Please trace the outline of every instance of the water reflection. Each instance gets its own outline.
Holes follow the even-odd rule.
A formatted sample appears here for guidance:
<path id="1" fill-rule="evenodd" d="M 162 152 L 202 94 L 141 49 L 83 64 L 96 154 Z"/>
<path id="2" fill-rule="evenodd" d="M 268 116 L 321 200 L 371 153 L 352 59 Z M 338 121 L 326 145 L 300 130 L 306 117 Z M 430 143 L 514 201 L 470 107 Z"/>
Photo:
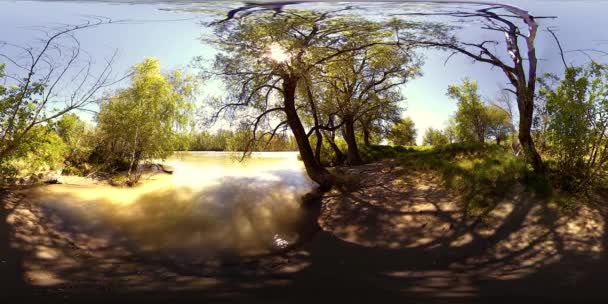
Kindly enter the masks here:
<path id="1" fill-rule="evenodd" d="M 185 153 L 166 162 L 174 168 L 174 175 L 155 175 L 136 188 L 120 188 L 105 186 L 54 185 L 37 189 L 32 194 L 43 207 L 48 218 L 55 218 L 60 221 L 62 230 L 104 236 L 138 250 L 187 258 L 192 261 L 218 255 L 226 256 L 260 254 L 275 249 L 281 249 L 297 240 L 301 216 L 300 197 L 312 189 L 312 182 L 304 175 L 302 166 L 294 153 L 271 154 L 267 153 L 256 155 L 245 163 L 235 162 L 230 154 L 219 153 Z"/>

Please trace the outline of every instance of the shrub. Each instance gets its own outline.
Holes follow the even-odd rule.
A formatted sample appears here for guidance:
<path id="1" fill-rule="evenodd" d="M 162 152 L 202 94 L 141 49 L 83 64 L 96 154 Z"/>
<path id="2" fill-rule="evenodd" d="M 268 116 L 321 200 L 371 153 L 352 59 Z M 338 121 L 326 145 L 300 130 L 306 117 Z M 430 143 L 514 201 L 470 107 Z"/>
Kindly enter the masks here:
<path id="1" fill-rule="evenodd" d="M 605 99 L 608 94 L 608 66 L 592 63 L 586 67 L 567 68 L 563 80 L 559 80 L 556 76 L 546 75 L 541 82 L 542 86 L 539 95 L 545 102 L 547 121 L 547 146 L 548 158 L 552 160 L 549 167 L 553 171 L 552 179 L 558 187 L 567 192 L 574 193 L 583 192 L 599 185 L 608 172 L 608 137 L 606 133 L 608 126 L 608 104 Z M 558 81 L 558 85 L 554 87 L 548 84 L 549 80 Z"/>
<path id="2" fill-rule="evenodd" d="M 55 132 L 55 131 L 47 126 L 35 126 L 30 131 L 24 141 L 10 158 L 0 161 L 0 184 L 10 183 L 19 177 L 29 176 L 40 173 L 63 168 L 64 155 L 66 150 L 66 146 L 62 140 Z"/>

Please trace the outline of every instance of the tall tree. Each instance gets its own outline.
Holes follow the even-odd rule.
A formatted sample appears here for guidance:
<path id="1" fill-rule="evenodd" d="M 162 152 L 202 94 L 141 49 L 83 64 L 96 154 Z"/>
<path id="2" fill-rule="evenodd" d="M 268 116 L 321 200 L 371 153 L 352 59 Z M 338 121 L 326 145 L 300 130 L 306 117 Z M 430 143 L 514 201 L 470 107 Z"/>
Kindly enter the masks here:
<path id="1" fill-rule="evenodd" d="M 397 104 L 403 99 L 397 88 L 402 85 L 420 73 L 420 60 L 409 49 L 394 45 L 383 44 L 348 53 L 335 58 L 324 66 L 326 80 L 336 102 L 338 113 L 344 124 L 344 136 L 348 146 L 347 161 L 351 164 L 357 164 L 361 162 L 358 150 L 355 133 L 355 123 L 360 122 L 363 127 L 364 140 L 369 145 L 369 134 L 374 123 L 380 121 L 387 116 L 391 116 L 395 110 L 399 111 Z M 378 34 L 388 35 L 387 31 Z M 367 35 L 366 40 L 372 38 Z"/>
<path id="2" fill-rule="evenodd" d="M 488 116 L 486 108 L 477 91 L 478 89 L 476 81 L 465 78 L 460 86 L 451 84 L 448 88 L 447 95 L 452 98 L 458 100 L 457 111 L 454 117 L 459 135 L 466 141 L 471 141 L 484 142 L 488 131 Z"/>
<path id="3" fill-rule="evenodd" d="M 25 47 L 6 42 L 0 43 L 4 47 L 0 53 L 5 62 L 0 64 L 0 115 L 0 165 L 11 157 L 15 157 L 24 152 L 28 142 L 37 138 L 30 133 L 38 126 L 43 126 L 71 111 L 86 110 L 87 106 L 98 100 L 98 93 L 121 79 L 113 80 L 112 69 L 114 55 L 103 64 L 99 72 L 94 73 L 95 65 L 92 58 L 87 58 L 85 53 L 81 48 L 76 33 L 80 30 L 113 22 L 108 19 L 99 19 L 76 25 L 70 25 L 44 31 L 46 36 L 37 46 Z M 10 48 L 25 56 L 11 56 Z"/>
<path id="4" fill-rule="evenodd" d="M 317 69 L 324 72 L 322 65 L 341 60 L 354 60 L 354 53 L 376 46 L 386 45 L 391 46 L 397 45 L 394 37 L 384 30 L 388 25 L 347 16 L 338 12 L 329 12 L 285 10 L 273 14 L 265 11 L 250 12 L 247 16 L 218 23 L 216 29 L 216 39 L 206 40 L 215 43 L 221 52 L 216 56 L 215 69 L 219 72 L 211 74 L 221 77 L 230 89 L 230 94 L 217 105 L 216 119 L 222 113 L 231 117 L 256 112 L 247 119 L 254 135 L 249 142 L 249 147 L 254 147 L 261 139 L 256 135 L 258 130 L 263 130 L 272 135 L 283 125 L 289 126 L 295 138 L 308 175 L 322 187 L 327 188 L 333 184 L 333 179 L 329 172 L 318 163 L 308 138 L 318 128 L 327 131 L 333 131 L 341 126 L 343 122 L 337 123 L 331 128 L 326 125 L 314 126 L 307 132 L 302 120 L 303 112 L 311 108 L 298 95 L 298 88 L 311 75 L 311 71 Z M 349 117 L 350 113 L 346 113 L 346 121 L 352 120 L 353 127 L 357 117 Z"/>
<path id="5" fill-rule="evenodd" d="M 585 67 L 567 67 L 563 80 L 551 75 L 545 75 L 541 84 L 540 96 L 546 100 L 546 107 L 548 119 L 547 133 L 550 153 L 558 164 L 556 168 L 561 185 L 567 190 L 574 191 L 583 190 L 595 185 L 608 175 L 608 66 L 593 62 Z M 548 83 L 548 79 L 558 80 L 555 86 Z"/>
<path id="6" fill-rule="evenodd" d="M 392 143 L 394 145 L 401 145 L 416 146 L 416 141 L 417 131 L 414 123 L 412 119 L 408 117 L 406 117 L 397 122 L 392 126 L 390 134 L 388 138 Z"/>
<path id="7" fill-rule="evenodd" d="M 453 116 L 448 119 L 444 132 L 447 138 L 449 143 L 454 143 L 463 141 L 460 137 L 458 133 L 458 129 L 456 121 L 454 116 Z"/>
<path id="8" fill-rule="evenodd" d="M 512 94 L 503 89 L 497 95 L 492 104 L 504 110 L 507 114 L 509 118 L 510 123 L 511 141 L 511 148 L 514 154 L 518 155 L 521 153 L 519 144 L 517 140 L 517 129 L 515 121 L 515 105 L 512 98 Z M 538 115 L 538 107 L 535 103 L 535 111 Z M 537 139 L 535 139 L 535 143 L 537 143 Z M 533 119 L 536 120 L 536 115 Z M 534 121 L 534 126 L 536 123 Z"/>
<path id="9" fill-rule="evenodd" d="M 178 139 L 177 132 L 179 127 L 187 126 L 192 106 L 190 101 L 194 88 L 194 80 L 192 76 L 186 75 L 179 71 L 166 75 L 161 73 L 159 59 L 146 58 L 142 63 L 135 65 L 131 79 L 131 86 L 102 101 L 100 111 L 97 117 L 98 125 L 107 154 L 112 162 L 128 162 L 128 174 L 135 183 L 139 177 L 137 171 L 140 161 L 155 158 L 164 159 L 174 151 Z"/>
<path id="10" fill-rule="evenodd" d="M 449 141 L 446 135 L 440 130 L 430 127 L 425 130 L 423 137 L 422 145 L 426 145 L 437 146 L 444 145 L 449 143 Z"/>
<path id="11" fill-rule="evenodd" d="M 487 128 L 487 132 L 488 136 L 494 139 L 499 146 L 503 140 L 507 138 L 509 134 L 513 131 L 511 121 L 508 111 L 495 105 L 486 105 L 487 121 L 488 123 Z"/>
<path id="12" fill-rule="evenodd" d="M 76 169 L 85 163 L 88 159 L 94 147 L 92 130 L 88 129 L 86 123 L 77 115 L 73 113 L 68 113 L 61 117 L 61 119 L 56 122 L 55 127 L 56 132 L 67 146 L 65 158 L 65 162 L 67 170 Z"/>
<path id="13" fill-rule="evenodd" d="M 508 80 L 511 87 L 507 90 L 516 97 L 519 115 L 518 138 L 526 158 L 537 173 L 544 173 L 544 165 L 541 158 L 536 149 L 531 133 L 534 110 L 534 102 L 537 85 L 537 75 L 538 63 L 535 42 L 539 26 L 536 20 L 553 17 L 533 16 L 527 11 L 514 6 L 502 4 L 490 4 L 478 2 L 459 1 L 468 4 L 477 4 L 482 6 L 469 11 L 465 9 L 435 13 L 407 13 L 402 15 L 427 15 L 457 18 L 475 19 L 479 20 L 482 29 L 499 33 L 504 37 L 504 54 L 510 58 L 511 63 L 504 59 L 499 51 L 500 41 L 491 39 L 480 42 L 470 42 L 460 41 L 451 36 L 444 36 L 439 39 L 429 39 L 425 37 L 404 37 L 400 41 L 408 42 L 427 47 L 436 47 L 449 50 L 466 56 L 476 61 L 486 63 L 501 70 Z M 524 24 L 528 34 L 523 34 L 519 26 L 520 22 Z"/>

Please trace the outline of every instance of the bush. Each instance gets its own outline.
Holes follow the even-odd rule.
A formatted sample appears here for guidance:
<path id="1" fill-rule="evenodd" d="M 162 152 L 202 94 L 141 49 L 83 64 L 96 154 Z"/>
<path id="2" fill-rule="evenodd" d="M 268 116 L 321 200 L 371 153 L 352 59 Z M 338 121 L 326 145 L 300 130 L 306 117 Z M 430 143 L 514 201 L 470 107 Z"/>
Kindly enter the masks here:
<path id="1" fill-rule="evenodd" d="M 91 154 L 95 145 L 95 135 L 93 130 L 87 128 L 86 123 L 80 119 L 76 114 L 65 114 L 55 125 L 55 129 L 58 134 L 66 145 L 65 157 L 64 164 L 65 162 L 64 173 L 67 174 L 84 175 L 90 173 L 92 167 L 88 163 L 90 160 Z"/>
<path id="2" fill-rule="evenodd" d="M 541 81 L 540 97 L 545 103 L 545 114 L 548 118 L 546 135 L 548 158 L 552 160 L 549 164 L 552 172 L 552 179 L 559 188 L 570 193 L 584 192 L 600 185 L 602 179 L 608 175 L 608 139 L 605 132 L 608 127 L 608 104 L 605 99 L 608 89 L 608 67 L 593 63 L 584 68 L 578 67 L 567 68 L 563 80 L 551 75 L 546 75 Z M 548 80 L 559 81 L 557 86 L 548 85 Z"/>
<path id="3" fill-rule="evenodd" d="M 42 172 L 46 172 L 63 168 L 64 155 L 67 148 L 63 141 L 55 132 L 55 131 L 47 126 L 37 126 L 32 128 L 18 151 L 11 155 L 11 157 L 0 161 L 0 175 L 1 177 L 0 184 L 10 183 L 19 177 L 31 176 Z"/>

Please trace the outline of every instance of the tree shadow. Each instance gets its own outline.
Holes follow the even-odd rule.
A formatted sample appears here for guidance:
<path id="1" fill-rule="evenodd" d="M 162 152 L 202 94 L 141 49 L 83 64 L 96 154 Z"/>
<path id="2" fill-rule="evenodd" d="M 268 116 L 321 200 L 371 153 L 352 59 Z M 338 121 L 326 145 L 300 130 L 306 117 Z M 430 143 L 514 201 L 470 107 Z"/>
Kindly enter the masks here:
<path id="1" fill-rule="evenodd" d="M 12 227 L 9 223 L 9 217 L 15 208 L 17 208 L 18 200 L 14 194 L 8 192 L 8 190 L 0 189 L 0 202 L 2 203 L 0 207 L 0 285 L 7 290 L 15 290 L 21 293 L 25 291 L 27 287 L 23 279 L 23 275 L 22 262 L 24 258 L 24 253 L 12 246 Z"/>
<path id="2" fill-rule="evenodd" d="M 317 232 L 309 241 L 278 253 L 243 257 L 227 251 L 213 257 L 201 255 L 197 261 L 176 251 L 142 250 L 142 244 L 124 225 L 145 227 L 145 218 L 152 222 L 187 223 L 175 232 L 178 240 L 187 241 L 189 232 L 209 228 L 203 223 L 182 218 L 192 210 L 181 212 L 166 207 L 168 201 L 174 201 L 181 189 L 160 195 L 142 197 L 130 205 L 141 216 L 122 226 L 110 220 L 115 231 L 98 229 L 108 223 L 90 223 L 90 227 L 76 221 L 28 230 L 28 239 L 20 239 L 21 250 L 34 253 L 25 258 L 25 272 L 35 266 L 54 275 L 57 281 L 49 286 L 54 295 L 81 300 L 94 298 L 105 301 L 126 299 L 156 301 L 203 299 L 215 302 L 290 303 L 336 299 L 357 302 L 392 302 L 407 299 L 424 302 L 495 301 L 500 297 L 563 301 L 604 299 L 603 276 L 608 269 L 606 248 L 608 241 L 603 229 L 608 214 L 603 206 L 581 207 L 577 214 L 567 217 L 540 202 L 517 185 L 483 217 L 470 216 L 460 207 L 458 195 L 439 186 L 426 175 L 414 173 L 404 175 L 395 163 L 375 163 L 352 169 L 363 177 L 359 189 L 348 192 L 334 191 L 326 194 L 322 204 L 311 204 L 305 220 L 290 222 L 296 231 L 307 230 L 309 235 Z M 225 199 L 224 191 L 249 201 L 260 201 L 260 197 L 237 188 L 252 181 L 241 179 L 204 193 L 205 198 L 214 201 Z M 162 224 L 163 229 L 151 229 L 153 235 L 161 236 L 171 225 Z M 260 230 L 257 234 L 272 234 L 258 222 L 252 221 Z M 58 211 L 41 210 L 43 216 L 52 217 Z M 40 252 L 41 246 L 49 247 L 46 254 Z M 36 215 L 35 205 L 27 208 Z M 228 227 L 234 224 L 228 221 L 222 224 Z"/>

